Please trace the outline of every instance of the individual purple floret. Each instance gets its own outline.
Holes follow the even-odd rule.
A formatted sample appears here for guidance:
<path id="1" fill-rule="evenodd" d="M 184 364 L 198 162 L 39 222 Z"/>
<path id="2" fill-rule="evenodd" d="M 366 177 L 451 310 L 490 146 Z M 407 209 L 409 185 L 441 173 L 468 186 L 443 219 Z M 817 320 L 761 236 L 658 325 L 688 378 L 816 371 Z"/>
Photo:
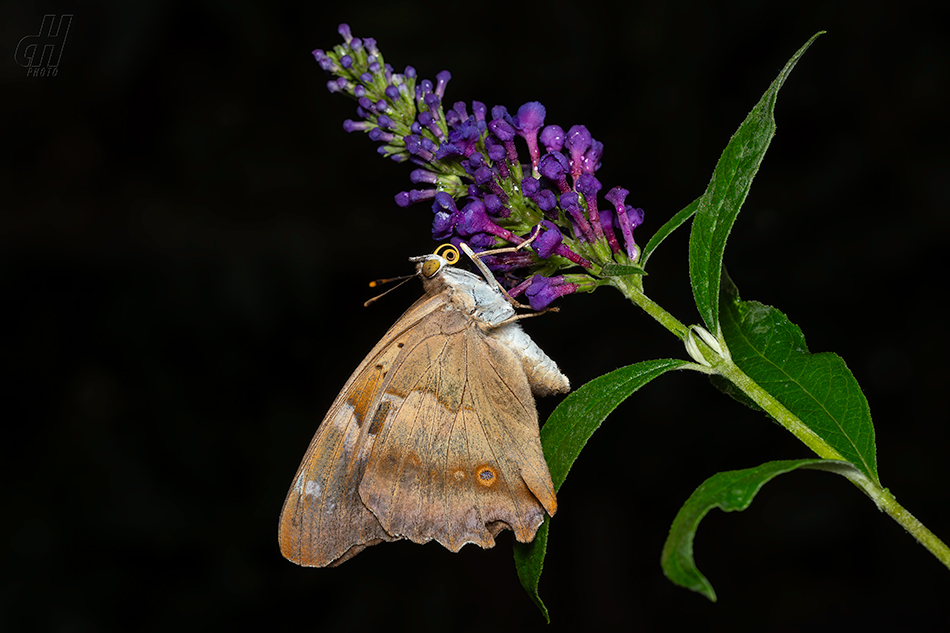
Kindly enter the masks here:
<path id="1" fill-rule="evenodd" d="M 541 310 L 546 308 L 556 299 L 562 296 L 576 292 L 579 289 L 577 284 L 567 282 L 562 275 L 551 277 L 544 277 L 540 275 L 535 275 L 531 280 L 530 284 L 526 289 L 525 294 L 528 298 L 529 305 L 535 310 Z"/>
<path id="2" fill-rule="evenodd" d="M 521 106 L 513 120 L 513 125 L 518 132 L 526 141 L 534 175 L 538 176 L 538 165 L 540 158 L 540 152 L 538 148 L 537 135 L 543 124 L 546 112 L 544 106 L 538 102 L 530 102 Z"/>

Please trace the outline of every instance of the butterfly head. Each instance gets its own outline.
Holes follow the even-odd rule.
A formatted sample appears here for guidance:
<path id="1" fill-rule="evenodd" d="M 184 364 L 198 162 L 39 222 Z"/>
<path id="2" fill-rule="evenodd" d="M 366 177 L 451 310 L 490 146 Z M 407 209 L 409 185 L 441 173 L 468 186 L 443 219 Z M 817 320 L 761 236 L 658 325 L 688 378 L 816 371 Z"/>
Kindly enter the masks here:
<path id="1" fill-rule="evenodd" d="M 453 265 L 458 262 L 460 258 L 460 254 L 457 248 L 451 244 L 443 244 L 438 247 L 434 253 L 418 257 L 410 258 L 410 261 L 416 262 L 417 266 L 417 273 L 422 276 L 424 280 L 429 280 L 434 278 L 442 270 L 447 266 Z"/>

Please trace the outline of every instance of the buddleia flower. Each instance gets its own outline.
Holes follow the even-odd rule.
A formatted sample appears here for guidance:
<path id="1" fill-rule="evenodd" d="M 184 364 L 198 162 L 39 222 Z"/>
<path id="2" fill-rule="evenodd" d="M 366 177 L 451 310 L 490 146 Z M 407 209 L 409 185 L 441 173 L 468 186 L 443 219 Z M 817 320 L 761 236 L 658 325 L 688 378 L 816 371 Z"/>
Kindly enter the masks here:
<path id="1" fill-rule="evenodd" d="M 314 50 L 314 57 L 331 78 L 326 85 L 331 92 L 345 94 L 357 102 L 357 118 L 343 122 L 345 131 L 366 133 L 384 158 L 415 164 L 408 177 L 416 187 L 397 193 L 394 200 L 399 207 L 426 206 L 431 210 L 433 239 L 466 243 L 478 252 L 505 246 L 526 246 L 515 251 L 486 256 L 484 260 L 512 296 L 526 295 L 532 308 L 542 309 L 561 296 L 616 283 L 616 269 L 635 270 L 641 253 L 632 233 L 643 220 L 643 211 L 625 203 L 629 190 L 614 186 L 600 201 L 601 182 L 595 177 L 605 149 L 585 125 L 545 125 L 548 111 L 539 101 L 520 105 L 513 116 L 503 104 L 489 107 L 478 101 L 448 103 L 446 94 L 451 75 L 447 70 L 437 74 L 434 81 L 419 78 L 411 65 L 398 74 L 385 60 L 374 39 L 354 37 L 346 24 L 338 28 L 344 42 L 330 51 Z"/>

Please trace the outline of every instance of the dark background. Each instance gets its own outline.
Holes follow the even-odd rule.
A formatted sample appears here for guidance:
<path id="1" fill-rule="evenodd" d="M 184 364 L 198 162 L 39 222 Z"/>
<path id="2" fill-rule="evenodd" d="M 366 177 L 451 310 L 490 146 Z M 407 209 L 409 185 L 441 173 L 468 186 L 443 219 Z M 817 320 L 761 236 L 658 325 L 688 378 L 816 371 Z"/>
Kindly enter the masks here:
<path id="1" fill-rule="evenodd" d="M 606 146 L 600 181 L 632 190 L 627 201 L 647 211 L 640 242 L 703 190 L 723 146 L 790 56 L 816 31 L 827 30 L 799 63 L 777 101 L 778 132 L 730 240 L 725 260 L 744 297 L 778 306 L 803 328 L 812 351 L 835 351 L 845 359 L 866 392 L 876 423 L 881 481 L 936 534 L 950 539 L 945 271 L 948 218 L 948 46 L 944 25 L 918 3 L 839 2 L 767 3 L 609 2 L 513 4 L 369 2 L 289 4 L 155 1 L 128 3 L 5 2 L 0 17 L 2 163 L 0 167 L 0 300 L 3 314 L 1 629 L 13 631 L 418 629 L 431 630 L 542 629 L 543 620 L 517 583 L 507 536 L 491 551 L 399 543 L 372 548 L 336 570 L 301 569 L 281 559 L 276 545 L 277 518 L 291 477 L 318 422 L 351 370 L 420 290 L 408 286 L 366 310 L 366 280 L 409 272 L 408 256 L 432 251 L 427 208 L 396 209 L 392 195 L 410 187 L 407 167 L 380 159 L 368 139 L 341 131 L 355 105 L 324 89 L 326 78 L 309 51 L 338 44 L 337 23 L 349 22 L 357 36 L 373 36 L 396 69 L 412 63 L 423 78 L 451 69 L 447 101 L 476 99 L 514 109 L 532 99 L 546 104 L 549 123 L 585 123 Z M 693 489 L 712 473 L 810 454 L 789 433 L 717 392 L 697 373 L 664 375 L 618 409 L 591 441 L 560 493 L 541 589 L 553 613 L 554 629 L 813 631 L 860 627 L 947 631 L 950 572 L 844 479 L 816 471 L 788 474 L 767 485 L 749 511 L 709 514 L 696 538 L 697 561 L 719 592 L 717 605 L 667 582 L 657 563 L 670 520 Z M 561 301 L 561 313 L 530 321 L 527 330 L 577 384 L 630 362 L 685 353 L 666 331 L 608 289 Z M 649 294 L 685 322 L 697 322 L 686 275 L 686 231 L 680 232 L 652 258 Z M 27 78 L 12 54 L 21 37 L 37 33 L 44 13 L 74 13 L 57 77 Z M 544 417 L 557 402 L 539 402 Z"/>

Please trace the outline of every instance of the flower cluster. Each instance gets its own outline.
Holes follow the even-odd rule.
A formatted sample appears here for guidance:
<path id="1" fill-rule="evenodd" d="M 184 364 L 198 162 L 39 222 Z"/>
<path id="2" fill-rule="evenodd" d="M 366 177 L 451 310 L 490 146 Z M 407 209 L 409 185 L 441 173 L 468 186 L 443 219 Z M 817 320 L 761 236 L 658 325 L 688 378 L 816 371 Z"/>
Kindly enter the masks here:
<path id="1" fill-rule="evenodd" d="M 396 203 L 403 208 L 415 203 L 429 203 L 433 212 L 432 236 L 437 240 L 466 241 L 476 252 L 503 245 L 524 245 L 517 250 L 483 258 L 512 296 L 526 295 L 531 306 L 540 310 L 559 297 L 579 291 L 589 291 L 611 280 L 605 265 L 635 266 L 641 256 L 632 232 L 643 220 L 643 211 L 624 203 L 629 191 L 616 186 L 604 195 L 607 205 L 599 205 L 598 194 L 602 186 L 594 174 L 600 166 L 604 145 L 592 137 L 585 125 L 575 125 L 566 131 L 558 125 L 544 125 L 546 110 L 538 101 L 524 104 L 512 116 L 504 106 L 488 107 L 480 102 L 455 102 L 449 109 L 442 104 L 451 75 L 447 70 L 437 74 L 435 83 L 418 79 L 412 66 L 397 74 L 383 59 L 374 39 L 353 37 L 347 24 L 338 29 L 345 42 L 329 52 L 312 51 L 320 66 L 334 77 L 327 84 L 331 92 L 342 92 L 357 100 L 359 121 L 344 121 L 345 131 L 362 131 L 379 144 L 378 153 L 400 162 L 410 161 L 418 167 L 409 174 L 413 183 L 425 186 L 396 194 Z M 530 163 L 521 164 L 516 142 L 526 145 Z M 563 268 L 581 267 L 582 273 L 556 274 Z"/>

